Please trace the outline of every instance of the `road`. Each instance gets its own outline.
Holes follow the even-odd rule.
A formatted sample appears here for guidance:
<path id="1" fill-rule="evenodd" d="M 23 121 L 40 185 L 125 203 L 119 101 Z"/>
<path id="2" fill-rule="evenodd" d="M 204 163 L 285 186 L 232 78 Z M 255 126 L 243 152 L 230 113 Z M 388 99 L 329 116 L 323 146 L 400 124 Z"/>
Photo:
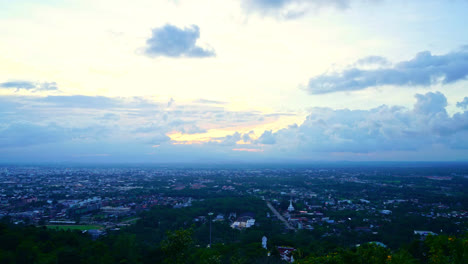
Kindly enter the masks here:
<path id="1" fill-rule="evenodd" d="M 132 224 L 130 223 L 135 222 L 141 218 L 137 217 L 135 218 L 134 218 L 120 222 L 119 224 L 130 224 L 128 223 Z"/>
<path id="2" fill-rule="evenodd" d="M 290 225 L 286 219 L 273 207 L 269 201 L 267 201 L 267 205 L 277 218 L 284 223 L 286 227 L 290 230 L 298 231 L 294 228 L 294 227 Z"/>

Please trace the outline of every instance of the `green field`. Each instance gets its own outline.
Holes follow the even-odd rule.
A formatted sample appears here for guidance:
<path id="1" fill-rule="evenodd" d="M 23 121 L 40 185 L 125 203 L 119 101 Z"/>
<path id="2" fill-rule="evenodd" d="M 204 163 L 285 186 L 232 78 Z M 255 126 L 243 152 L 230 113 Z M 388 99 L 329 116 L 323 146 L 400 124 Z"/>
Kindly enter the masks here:
<path id="1" fill-rule="evenodd" d="M 100 229 L 104 228 L 102 226 L 94 225 L 46 225 L 46 227 L 50 229 L 67 230 L 85 230 L 96 229 Z"/>

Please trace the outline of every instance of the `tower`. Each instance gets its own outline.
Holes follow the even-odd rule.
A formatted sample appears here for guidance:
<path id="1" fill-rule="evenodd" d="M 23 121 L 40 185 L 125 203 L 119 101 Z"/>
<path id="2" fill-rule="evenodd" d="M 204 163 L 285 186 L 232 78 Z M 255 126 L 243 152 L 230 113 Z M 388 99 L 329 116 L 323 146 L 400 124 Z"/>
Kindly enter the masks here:
<path id="1" fill-rule="evenodd" d="M 290 204 L 287 210 L 290 212 L 293 212 L 295 210 L 292 204 L 292 197 L 290 200 Z"/>

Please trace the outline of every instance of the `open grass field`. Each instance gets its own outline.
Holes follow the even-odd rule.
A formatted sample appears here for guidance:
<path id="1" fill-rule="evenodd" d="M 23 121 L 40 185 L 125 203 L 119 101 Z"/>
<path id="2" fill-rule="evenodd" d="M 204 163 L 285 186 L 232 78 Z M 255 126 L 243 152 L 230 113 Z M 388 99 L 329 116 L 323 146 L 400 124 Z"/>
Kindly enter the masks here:
<path id="1" fill-rule="evenodd" d="M 102 227 L 103 226 L 93 225 L 46 225 L 46 227 L 50 229 L 67 230 L 84 230 L 97 229 L 101 229 Z"/>

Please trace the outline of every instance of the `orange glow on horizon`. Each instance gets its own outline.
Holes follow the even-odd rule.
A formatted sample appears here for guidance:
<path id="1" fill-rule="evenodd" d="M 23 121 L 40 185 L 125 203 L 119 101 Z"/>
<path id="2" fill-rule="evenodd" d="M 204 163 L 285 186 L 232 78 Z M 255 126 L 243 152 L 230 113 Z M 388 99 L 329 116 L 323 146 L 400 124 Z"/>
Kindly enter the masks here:
<path id="1" fill-rule="evenodd" d="M 285 128 L 294 123 L 298 124 L 302 117 L 296 116 L 286 116 L 270 122 L 253 125 L 244 126 L 240 127 L 218 128 L 207 129 L 206 133 L 186 134 L 179 131 L 173 131 L 166 134 L 170 139 L 173 145 L 182 145 L 201 144 L 211 142 L 221 142 L 224 137 L 232 135 L 237 132 L 241 134 L 249 134 L 249 137 L 253 140 L 257 139 L 267 130 L 271 130 L 275 132 L 281 129 Z M 251 143 L 242 139 L 236 142 L 237 145 L 250 145 Z"/>

